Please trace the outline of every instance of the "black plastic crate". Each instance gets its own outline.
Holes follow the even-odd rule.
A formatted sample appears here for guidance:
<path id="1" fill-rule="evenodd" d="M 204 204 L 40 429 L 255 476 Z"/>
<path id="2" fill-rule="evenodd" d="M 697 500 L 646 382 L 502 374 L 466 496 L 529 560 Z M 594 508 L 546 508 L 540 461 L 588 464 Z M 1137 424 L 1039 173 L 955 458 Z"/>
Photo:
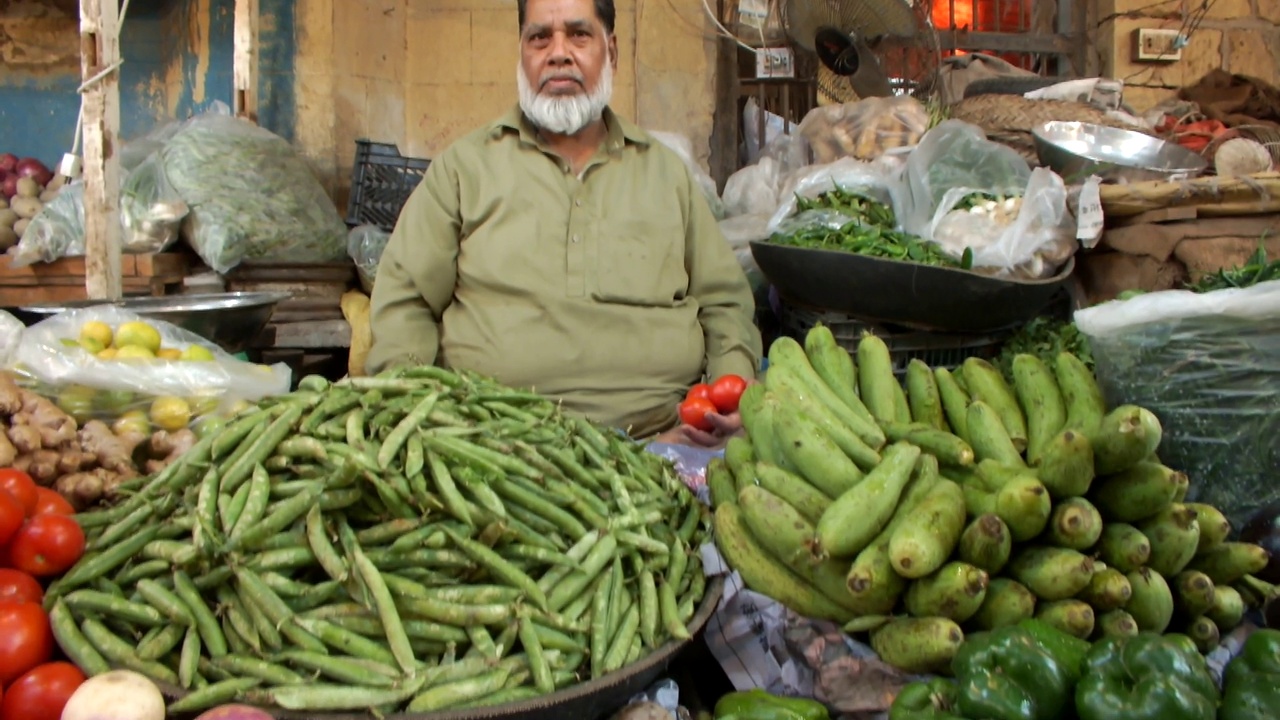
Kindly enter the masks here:
<path id="1" fill-rule="evenodd" d="M 782 301 L 780 309 L 781 333 L 803 342 L 806 333 L 819 322 L 828 327 L 841 347 L 852 354 L 856 354 L 857 345 L 864 332 L 870 332 L 884 340 L 889 349 L 895 375 L 902 378 L 911 359 L 920 359 L 931 367 L 954 369 L 970 357 L 995 358 L 1011 333 L 987 334 L 978 335 L 930 332 L 875 323 L 845 314 L 816 310 Z"/>
<path id="2" fill-rule="evenodd" d="M 423 178 L 431 160 L 402 156 L 397 145 L 361 139 L 356 141 L 356 150 L 346 222 L 351 227 L 368 224 L 377 226 L 387 231 L 393 230 L 404 204 Z"/>

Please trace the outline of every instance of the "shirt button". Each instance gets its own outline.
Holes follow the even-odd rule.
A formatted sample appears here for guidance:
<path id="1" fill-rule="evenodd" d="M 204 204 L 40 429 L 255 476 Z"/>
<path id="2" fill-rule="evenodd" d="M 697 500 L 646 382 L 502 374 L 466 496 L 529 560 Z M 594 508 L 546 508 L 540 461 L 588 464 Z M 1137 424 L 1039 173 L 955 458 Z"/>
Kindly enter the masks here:
<path id="1" fill-rule="evenodd" d="M 583 203 L 581 199 L 577 199 L 574 203 L 576 207 L 582 207 Z"/>
<path id="2" fill-rule="evenodd" d="M 575 234 L 574 236 L 573 234 L 571 241 L 576 244 L 580 242 L 580 236 Z"/>

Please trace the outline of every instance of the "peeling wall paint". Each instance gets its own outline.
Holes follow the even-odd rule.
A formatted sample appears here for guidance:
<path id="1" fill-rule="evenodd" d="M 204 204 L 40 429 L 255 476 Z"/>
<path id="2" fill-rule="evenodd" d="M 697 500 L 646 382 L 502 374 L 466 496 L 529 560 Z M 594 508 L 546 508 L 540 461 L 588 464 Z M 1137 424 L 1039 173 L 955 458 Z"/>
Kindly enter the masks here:
<path id="1" fill-rule="evenodd" d="M 170 119 L 185 119 L 209 108 L 215 101 L 232 104 L 234 0 L 132 0 L 121 35 L 121 133 L 127 139 L 136 138 Z M 6 63 L 0 59 L 0 151 L 34 156 L 52 165 L 71 149 L 78 111 L 79 68 L 63 59 L 50 65 Z M 294 70 L 296 50 L 294 0 L 260 0 L 259 41 L 259 124 L 291 140 L 294 134 L 295 116 Z M 78 29 L 73 21 L 60 30 L 66 47 L 79 47 Z M 9 15 L 13 8 L 0 5 L 0 30 L 28 19 Z M 0 58 L 5 57 L 13 33 L 0 32 Z"/>

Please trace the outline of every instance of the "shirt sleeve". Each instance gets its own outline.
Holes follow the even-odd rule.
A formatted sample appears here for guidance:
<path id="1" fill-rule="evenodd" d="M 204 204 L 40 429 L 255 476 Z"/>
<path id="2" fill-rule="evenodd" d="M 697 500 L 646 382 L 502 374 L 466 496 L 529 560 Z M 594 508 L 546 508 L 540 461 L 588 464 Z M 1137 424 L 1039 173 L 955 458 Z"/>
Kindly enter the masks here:
<path id="1" fill-rule="evenodd" d="M 755 304 L 749 283 L 729 244 L 724 238 L 710 209 L 698 186 L 686 169 L 686 262 L 690 279 L 690 294 L 699 304 L 699 319 L 703 329 L 706 349 L 706 375 L 710 381 L 727 374 L 736 374 L 748 379 L 757 377 L 762 351 L 761 335 L 754 322 Z"/>
<path id="2" fill-rule="evenodd" d="M 431 164 L 422 181 L 408 199 L 380 260 L 371 300 L 370 322 L 373 341 L 366 364 L 371 374 L 402 364 L 428 365 L 436 362 L 439 352 L 441 317 L 452 300 L 457 278 L 457 257 L 460 239 L 459 182 L 448 151 Z"/>

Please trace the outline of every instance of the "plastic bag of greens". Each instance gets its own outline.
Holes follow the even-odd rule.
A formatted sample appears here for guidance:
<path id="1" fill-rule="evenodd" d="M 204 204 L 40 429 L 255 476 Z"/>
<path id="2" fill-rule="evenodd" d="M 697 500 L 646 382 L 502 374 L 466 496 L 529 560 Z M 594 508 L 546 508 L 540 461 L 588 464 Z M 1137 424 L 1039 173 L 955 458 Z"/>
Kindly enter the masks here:
<path id="1" fill-rule="evenodd" d="M 176 242 L 180 225 L 188 209 L 166 178 L 163 166 L 158 155 L 154 154 L 139 165 L 122 180 L 119 204 L 122 252 L 136 254 L 161 252 Z M 64 187 L 33 219 L 15 250 L 11 263 L 16 268 L 39 262 L 52 262 L 61 258 L 85 255 L 85 243 L 83 183 L 78 181 Z"/>
<path id="2" fill-rule="evenodd" d="M 303 160 L 284 139 L 249 122 L 219 114 L 206 114 L 193 118 L 165 144 L 162 153 L 167 178 L 192 210 L 183 223 L 182 236 L 209 267 L 222 274 L 244 261 L 281 262 L 333 262 L 342 259 L 346 249 L 347 229 L 331 200 Z"/>
<path id="3" fill-rule="evenodd" d="M 931 230 L 936 216 L 952 210 L 956 203 L 975 191 L 1005 197 L 1022 195 L 1030 179 L 1031 169 L 1025 160 L 1010 148 L 987 140 L 983 131 L 976 126 L 956 120 L 948 120 L 928 131 L 907 160 L 904 175 L 905 193 L 903 206 L 898 208 L 900 221 L 905 231 L 932 240 Z M 956 189 L 964 189 L 959 194 L 949 192 Z"/>
<path id="4" fill-rule="evenodd" d="M 849 158 L 843 158 L 832 163 L 811 166 L 795 173 L 788 178 L 780 194 L 780 204 L 771 218 L 768 229 L 770 235 L 785 231 L 780 229 L 784 222 L 796 214 L 798 206 L 797 196 L 813 200 L 824 194 L 837 189 L 863 197 L 874 202 L 896 208 L 896 199 L 899 193 L 894 179 L 872 165 Z"/>
<path id="5" fill-rule="evenodd" d="M 377 267 L 381 256 L 392 234 L 375 225 L 362 225 L 352 229 L 348 236 L 347 245 L 348 253 L 356 266 L 365 293 L 371 293 L 375 279 Z"/>
<path id="6" fill-rule="evenodd" d="M 1151 292 L 1129 300 L 1109 302 L 1077 312 L 1074 321 L 1092 345 L 1098 379 L 1111 406 L 1127 403 L 1149 408 L 1162 422 L 1165 434 L 1157 455 L 1165 465 L 1187 473 L 1191 480 L 1189 499 L 1218 506 L 1238 528 L 1253 512 L 1280 499 L 1280 414 L 1277 410 L 1280 393 L 1280 281 L 1271 281 L 1244 289 L 1227 289 L 1201 294 L 1184 291 Z"/>

